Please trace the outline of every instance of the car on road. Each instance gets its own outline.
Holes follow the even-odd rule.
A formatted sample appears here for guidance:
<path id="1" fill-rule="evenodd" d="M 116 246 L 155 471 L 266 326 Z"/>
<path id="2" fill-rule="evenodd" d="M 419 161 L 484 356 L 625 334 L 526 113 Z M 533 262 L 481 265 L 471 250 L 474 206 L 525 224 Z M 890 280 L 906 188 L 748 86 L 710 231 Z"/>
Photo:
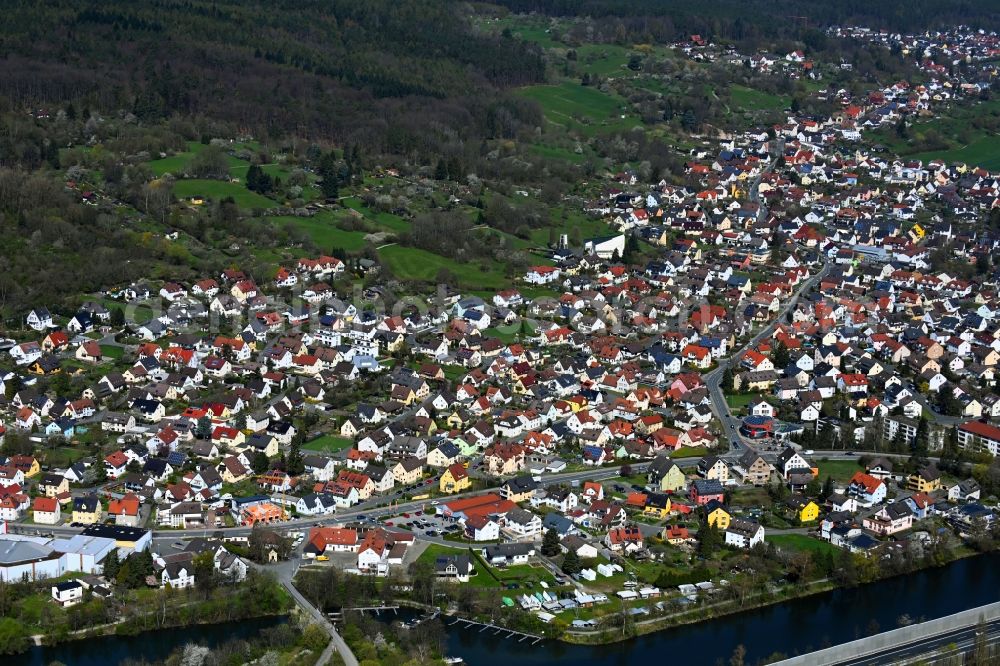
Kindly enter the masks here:
<path id="1" fill-rule="evenodd" d="M 326 562 L 324 561 L 329 561 L 329 557 L 325 555 L 319 555 L 314 559 L 317 561 Z"/>
<path id="2" fill-rule="evenodd" d="M 391 521 L 386 521 L 384 524 L 387 526 L 391 527 L 395 524 Z"/>

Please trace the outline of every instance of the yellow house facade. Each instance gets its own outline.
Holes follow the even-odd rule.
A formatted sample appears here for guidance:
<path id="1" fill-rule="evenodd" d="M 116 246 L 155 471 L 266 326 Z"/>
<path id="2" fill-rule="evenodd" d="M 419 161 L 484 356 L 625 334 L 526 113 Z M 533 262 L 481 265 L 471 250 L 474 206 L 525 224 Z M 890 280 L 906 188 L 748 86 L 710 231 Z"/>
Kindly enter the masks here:
<path id="1" fill-rule="evenodd" d="M 729 528 L 731 521 L 731 516 L 722 506 L 718 506 L 707 513 L 707 522 L 709 526 L 714 527 L 720 530 L 725 530 Z"/>
<path id="2" fill-rule="evenodd" d="M 392 473 L 397 483 L 405 485 L 411 484 L 420 480 L 423 472 L 423 465 L 416 461 L 408 459 L 400 462 L 392 468 Z"/>
<path id="3" fill-rule="evenodd" d="M 38 489 L 46 497 L 53 498 L 63 493 L 69 492 L 70 488 L 68 479 L 64 477 L 57 479 L 50 475 L 49 475 L 38 485 Z"/>
<path id="4" fill-rule="evenodd" d="M 40 474 L 41 470 L 40 465 L 37 459 L 31 456 L 13 456 L 9 462 L 19 469 L 20 469 L 26 478 L 31 478 Z"/>
<path id="5" fill-rule="evenodd" d="M 99 499 L 95 496 L 79 497 L 74 499 L 72 515 L 72 522 L 85 525 L 90 525 L 100 523 L 103 517 L 103 508 Z"/>
<path id="6" fill-rule="evenodd" d="M 930 493 L 940 489 L 941 483 L 940 473 L 935 469 L 925 468 L 907 477 L 907 489 L 919 493 Z"/>
<path id="7" fill-rule="evenodd" d="M 450 494 L 461 492 L 472 487 L 471 479 L 467 471 L 463 465 L 457 463 L 452 465 L 442 474 L 439 484 L 439 488 L 441 492 Z"/>
<path id="8" fill-rule="evenodd" d="M 671 510 L 671 500 L 666 497 L 661 498 L 657 497 L 649 497 L 643 510 L 643 514 L 658 519 L 663 519 L 667 517 Z"/>
<path id="9" fill-rule="evenodd" d="M 685 488 L 686 484 L 686 479 L 685 475 L 676 464 L 671 466 L 665 475 L 661 479 L 659 485 L 661 492 L 677 492 Z"/>
<path id="10" fill-rule="evenodd" d="M 797 516 L 800 522 L 805 523 L 817 520 L 819 516 L 819 507 L 815 502 L 809 501 L 808 503 L 798 509 Z"/>

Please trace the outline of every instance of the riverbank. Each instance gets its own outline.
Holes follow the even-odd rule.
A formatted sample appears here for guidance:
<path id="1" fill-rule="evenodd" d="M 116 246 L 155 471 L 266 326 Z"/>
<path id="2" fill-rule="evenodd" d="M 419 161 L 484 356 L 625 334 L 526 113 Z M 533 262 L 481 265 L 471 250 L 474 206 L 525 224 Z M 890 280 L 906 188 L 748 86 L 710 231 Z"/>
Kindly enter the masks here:
<path id="1" fill-rule="evenodd" d="M 807 583 L 805 588 L 797 590 L 781 590 L 776 594 L 760 594 L 750 603 L 740 604 L 735 600 L 705 605 L 668 615 L 635 621 L 631 633 L 624 633 L 621 628 L 598 631 L 566 631 L 558 638 L 566 643 L 584 645 L 600 645 L 611 644 L 685 625 L 693 624 L 766 607 L 839 589 L 837 585 L 828 579 Z"/>
<path id="2" fill-rule="evenodd" d="M 5 666 L 46 666 L 55 662 L 77 666 L 117 666 L 129 658 L 137 662 L 153 662 L 165 660 L 175 649 L 188 643 L 193 643 L 213 649 L 227 641 L 253 638 L 268 629 L 284 625 L 290 621 L 289 615 L 274 615 L 228 622 L 197 625 L 160 630 L 147 631 L 129 635 L 105 634 L 80 638 L 59 643 L 33 647 L 26 652 L 3 658 Z"/>
<path id="3" fill-rule="evenodd" d="M 784 587 L 775 592 L 766 591 L 753 596 L 748 602 L 740 603 L 735 599 L 704 605 L 668 615 L 633 621 L 630 633 L 625 633 L 620 625 L 614 628 L 591 631 L 565 631 L 558 639 L 567 643 L 582 645 L 598 645 L 618 643 L 639 636 L 643 636 L 676 627 L 698 623 L 758 609 L 762 609 L 778 604 L 857 586 L 838 585 L 832 580 L 826 578 L 807 583 L 799 588 Z M 870 585 L 947 566 L 961 560 L 991 554 L 961 549 L 953 552 L 953 557 L 939 564 L 922 567 L 915 570 L 882 577 L 861 584 Z"/>
<path id="4" fill-rule="evenodd" d="M 15 583 L 8 592 L 11 601 L 2 621 L 0 636 L 2 652 L 13 654 L 22 653 L 39 644 L 48 646 L 111 636 L 128 636 L 150 631 L 172 630 L 228 622 L 287 615 L 294 606 L 291 597 L 273 577 L 252 572 L 241 584 L 206 590 L 191 588 L 180 590 L 144 588 L 125 590 L 108 599 L 90 595 L 74 606 L 62 608 L 52 603 L 48 587 L 37 583 Z"/>
<path id="5" fill-rule="evenodd" d="M 597 644 L 582 644 L 551 640 L 532 646 L 475 629 L 462 629 L 459 625 L 447 627 L 447 652 L 478 666 L 502 666 L 512 663 L 524 666 L 605 666 L 610 663 L 642 663 L 662 660 L 664 655 L 682 655 L 687 666 L 709 666 L 728 661 L 739 645 L 746 649 L 744 663 L 750 664 L 798 655 L 892 629 L 907 621 L 933 619 L 1000 600 L 1000 552 L 975 557 L 961 557 L 947 564 L 851 587 L 838 587 L 731 612 L 655 630 L 621 640 Z"/>

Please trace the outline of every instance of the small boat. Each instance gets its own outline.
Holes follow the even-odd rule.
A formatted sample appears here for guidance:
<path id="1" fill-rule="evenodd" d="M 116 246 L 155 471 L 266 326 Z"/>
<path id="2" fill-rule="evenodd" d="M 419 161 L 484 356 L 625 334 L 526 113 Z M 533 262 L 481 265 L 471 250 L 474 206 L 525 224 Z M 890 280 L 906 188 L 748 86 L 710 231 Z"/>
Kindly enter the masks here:
<path id="1" fill-rule="evenodd" d="M 444 657 L 443 660 L 444 664 L 451 665 L 456 665 L 463 664 L 464 662 L 463 658 L 459 657 Z"/>

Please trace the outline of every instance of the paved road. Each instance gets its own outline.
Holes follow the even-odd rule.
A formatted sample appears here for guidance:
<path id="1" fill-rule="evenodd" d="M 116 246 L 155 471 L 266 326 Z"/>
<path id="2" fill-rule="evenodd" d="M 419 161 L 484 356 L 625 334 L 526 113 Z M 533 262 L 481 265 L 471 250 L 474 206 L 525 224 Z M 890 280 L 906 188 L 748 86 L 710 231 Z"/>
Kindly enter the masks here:
<path id="1" fill-rule="evenodd" d="M 299 520 L 271 524 L 272 528 L 295 530 L 307 528 L 320 523 L 339 522 L 362 518 L 378 518 L 423 509 L 432 505 L 431 499 L 387 504 L 387 498 L 376 497 L 357 505 L 350 510 L 329 515 L 305 517 Z M 221 527 L 177 530 L 153 530 L 153 536 L 159 538 L 182 538 L 205 537 L 220 533 L 226 537 L 248 536 L 252 529 L 248 527 Z M 545 485 L 590 480 L 605 480 L 618 476 L 620 467 L 616 466 L 564 473 L 544 475 L 541 482 Z M 39 532 L 63 535 L 80 533 L 83 529 L 67 526 L 40 526 L 9 523 L 10 530 L 33 534 Z M 484 491 L 477 490 L 454 494 L 439 500 L 444 502 L 480 494 Z M 697 458 L 677 459 L 678 466 L 689 467 L 697 465 Z M 648 465 L 648 461 L 629 465 L 637 473 L 643 472 Z"/>
<path id="2" fill-rule="evenodd" d="M 299 520 L 271 524 L 271 528 L 279 530 L 305 530 L 318 524 L 382 518 L 403 513 L 429 509 L 437 504 L 481 494 L 484 490 L 474 490 L 432 500 L 420 500 L 384 505 L 385 498 L 377 497 L 360 504 L 348 511 L 322 516 L 305 517 Z M 587 470 L 544 475 L 541 482 L 543 486 L 581 482 L 586 480 L 605 481 L 620 476 L 620 465 Z M 182 529 L 153 529 L 153 538 L 179 538 L 210 537 L 217 534 L 226 537 L 249 536 L 252 530 L 248 527 L 221 527 L 217 528 Z M 84 529 L 66 525 L 54 526 L 14 523 L 8 523 L 9 530 L 14 533 L 32 534 L 41 533 L 59 536 L 78 534 Z M 816 450 L 811 457 L 833 460 L 854 460 L 863 455 L 891 455 L 884 452 L 870 451 Z M 676 458 L 675 463 L 682 469 L 689 469 L 697 466 L 698 458 Z M 644 473 L 650 461 L 628 463 L 635 474 Z"/>
<path id="3" fill-rule="evenodd" d="M 723 435 L 730 440 L 731 449 L 741 450 L 745 445 L 738 431 L 739 421 L 732 414 L 725 397 L 721 384 L 725 370 L 731 366 L 736 373 L 738 367 L 738 361 L 746 351 L 772 335 L 778 325 L 786 320 L 787 315 L 795 306 L 801 296 L 818 283 L 829 273 L 830 264 L 825 262 L 819 271 L 801 284 L 797 290 L 789 297 L 783 306 L 770 323 L 740 347 L 732 352 L 728 358 L 721 359 L 717 368 L 705 374 L 703 378 L 709 391 L 711 407 L 723 430 Z"/>
<path id="4" fill-rule="evenodd" d="M 941 414 L 936 411 L 936 407 L 930 403 L 926 396 L 910 383 L 908 388 L 913 395 L 914 400 L 920 404 L 924 410 L 924 414 L 928 421 L 945 427 L 960 424 L 969 421 L 971 417 L 963 416 L 950 416 Z M 893 370 L 887 369 L 887 372 L 892 372 Z"/>
<path id="5" fill-rule="evenodd" d="M 800 296 L 826 276 L 829 270 L 829 264 L 824 261 L 824 265 L 818 273 L 806 280 L 786 302 L 769 324 L 741 347 L 733 351 L 726 359 L 721 359 L 717 368 L 703 376 L 709 391 L 711 408 L 723 431 L 722 436 L 730 441 L 731 449 L 739 453 L 746 445 L 739 433 L 740 422 L 732 414 L 721 386 L 721 380 L 727 368 L 741 357 L 746 350 L 757 344 L 766 337 L 770 337 L 778 324 L 782 322 L 797 302 Z M 754 179 L 749 189 L 749 200 L 759 204 L 758 213 L 758 220 L 764 220 L 768 214 L 766 205 L 760 198 L 759 188 L 763 177 L 774 169 L 777 160 L 771 160 Z M 736 371 L 735 364 L 732 370 Z"/>
<path id="6" fill-rule="evenodd" d="M 901 664 L 918 662 L 922 664 L 933 664 L 939 661 L 952 662 L 958 654 L 966 654 L 973 651 L 979 627 L 973 626 L 955 630 L 923 639 L 917 642 L 882 650 L 860 657 L 837 662 L 837 666 L 879 666 L 885 664 Z M 985 626 L 988 645 L 997 646 L 1000 642 L 1000 620 L 995 620 Z"/>
<path id="7" fill-rule="evenodd" d="M 346 666 L 359 666 L 357 659 L 349 647 L 326 616 L 302 595 L 294 585 L 293 580 L 301 562 L 300 553 L 293 553 L 289 560 L 267 568 L 274 572 L 278 580 L 286 589 L 301 608 L 330 635 L 331 641 L 316 663 L 323 666 L 328 663 L 334 651 L 339 653 Z"/>

